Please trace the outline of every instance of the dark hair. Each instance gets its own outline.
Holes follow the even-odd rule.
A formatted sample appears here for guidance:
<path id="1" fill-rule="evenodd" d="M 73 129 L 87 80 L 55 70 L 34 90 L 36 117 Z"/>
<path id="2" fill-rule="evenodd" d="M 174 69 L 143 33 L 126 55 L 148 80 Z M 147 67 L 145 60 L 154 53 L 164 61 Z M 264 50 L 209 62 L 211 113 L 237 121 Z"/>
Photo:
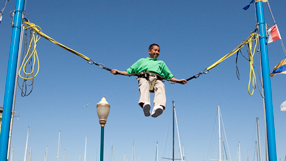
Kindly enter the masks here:
<path id="1" fill-rule="evenodd" d="M 149 50 L 152 50 L 154 46 L 156 46 L 161 47 L 157 44 L 154 43 L 149 46 Z"/>

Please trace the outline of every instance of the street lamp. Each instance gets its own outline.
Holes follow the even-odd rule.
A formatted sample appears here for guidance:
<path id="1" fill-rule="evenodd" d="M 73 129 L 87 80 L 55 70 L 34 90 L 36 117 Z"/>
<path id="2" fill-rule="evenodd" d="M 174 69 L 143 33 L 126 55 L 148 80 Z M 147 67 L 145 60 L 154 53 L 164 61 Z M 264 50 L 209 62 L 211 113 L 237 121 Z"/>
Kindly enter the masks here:
<path id="1" fill-rule="evenodd" d="M 97 103 L 97 113 L 99 118 L 99 122 L 101 126 L 101 137 L 100 154 L 100 161 L 103 161 L 104 147 L 104 127 L 106 123 L 107 118 L 109 114 L 110 106 L 106 100 L 104 95 L 103 97 L 99 103 Z"/>

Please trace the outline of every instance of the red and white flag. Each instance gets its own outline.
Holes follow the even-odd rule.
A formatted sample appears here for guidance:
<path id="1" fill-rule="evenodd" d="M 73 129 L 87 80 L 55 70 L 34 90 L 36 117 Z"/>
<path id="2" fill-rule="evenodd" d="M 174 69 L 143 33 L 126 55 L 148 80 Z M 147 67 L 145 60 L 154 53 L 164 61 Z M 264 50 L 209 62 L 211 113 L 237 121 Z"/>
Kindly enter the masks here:
<path id="1" fill-rule="evenodd" d="M 270 43 L 274 41 L 282 39 L 281 38 L 281 36 L 279 32 L 278 27 L 279 26 L 275 25 L 271 27 L 268 31 L 268 42 L 266 43 Z"/>

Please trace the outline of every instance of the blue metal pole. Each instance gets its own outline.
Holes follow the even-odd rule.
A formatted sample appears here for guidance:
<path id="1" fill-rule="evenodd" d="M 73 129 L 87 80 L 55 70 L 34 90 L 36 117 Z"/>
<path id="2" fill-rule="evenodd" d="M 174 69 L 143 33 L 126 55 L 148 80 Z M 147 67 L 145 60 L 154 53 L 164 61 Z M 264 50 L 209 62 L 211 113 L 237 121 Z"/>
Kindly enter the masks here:
<path id="1" fill-rule="evenodd" d="M 255 2 L 256 7 L 257 17 L 257 21 L 259 25 L 260 43 L 261 58 L 262 70 L 263 83 L 264 91 L 265 108 L 266 114 L 267 136 L 268 146 L 268 151 L 269 161 L 277 161 L 276 144 L 275 137 L 274 116 L 273 112 L 272 93 L 271 87 L 270 72 L 268 56 L 268 51 L 267 42 L 266 29 L 264 17 L 263 2 L 260 0 L 256 0 L 256 4 Z"/>
<path id="2" fill-rule="evenodd" d="M 104 126 L 101 126 L 101 133 L 100 146 L 100 161 L 103 161 L 103 156 L 104 152 L 103 154 L 104 148 Z"/>
<path id="3" fill-rule="evenodd" d="M 15 9 L 12 33 L 10 48 L 9 58 L 8 65 L 6 80 L 5 91 L 3 109 L 2 122 L 0 140 L 0 161 L 6 161 L 7 159 L 8 144 L 9 136 L 10 124 L 12 108 L 14 91 L 15 82 L 15 78 L 17 66 L 18 53 L 19 47 L 19 42 L 21 30 L 22 14 L 22 13 L 24 9 L 25 0 L 17 0 Z"/>
<path id="4" fill-rule="evenodd" d="M 104 126 L 101 126 L 101 139 L 100 152 L 100 161 L 103 161 L 103 156 L 104 158 L 103 154 L 104 156 Z"/>

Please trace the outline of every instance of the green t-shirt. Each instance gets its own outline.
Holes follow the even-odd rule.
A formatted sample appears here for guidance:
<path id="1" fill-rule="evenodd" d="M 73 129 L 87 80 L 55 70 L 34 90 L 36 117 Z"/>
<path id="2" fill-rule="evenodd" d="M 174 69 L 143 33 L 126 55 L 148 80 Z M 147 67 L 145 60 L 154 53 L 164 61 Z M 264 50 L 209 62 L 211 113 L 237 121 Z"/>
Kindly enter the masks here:
<path id="1" fill-rule="evenodd" d="M 148 71 L 153 72 L 159 74 L 165 78 L 166 79 L 170 79 L 173 77 L 174 77 L 170 70 L 169 70 L 167 66 L 164 62 L 165 61 L 157 60 L 156 58 L 152 58 L 146 57 L 148 58 L 142 58 L 140 59 L 136 62 L 130 67 L 126 70 L 128 73 L 129 74 L 136 74 L 140 72 L 148 70 Z"/>

